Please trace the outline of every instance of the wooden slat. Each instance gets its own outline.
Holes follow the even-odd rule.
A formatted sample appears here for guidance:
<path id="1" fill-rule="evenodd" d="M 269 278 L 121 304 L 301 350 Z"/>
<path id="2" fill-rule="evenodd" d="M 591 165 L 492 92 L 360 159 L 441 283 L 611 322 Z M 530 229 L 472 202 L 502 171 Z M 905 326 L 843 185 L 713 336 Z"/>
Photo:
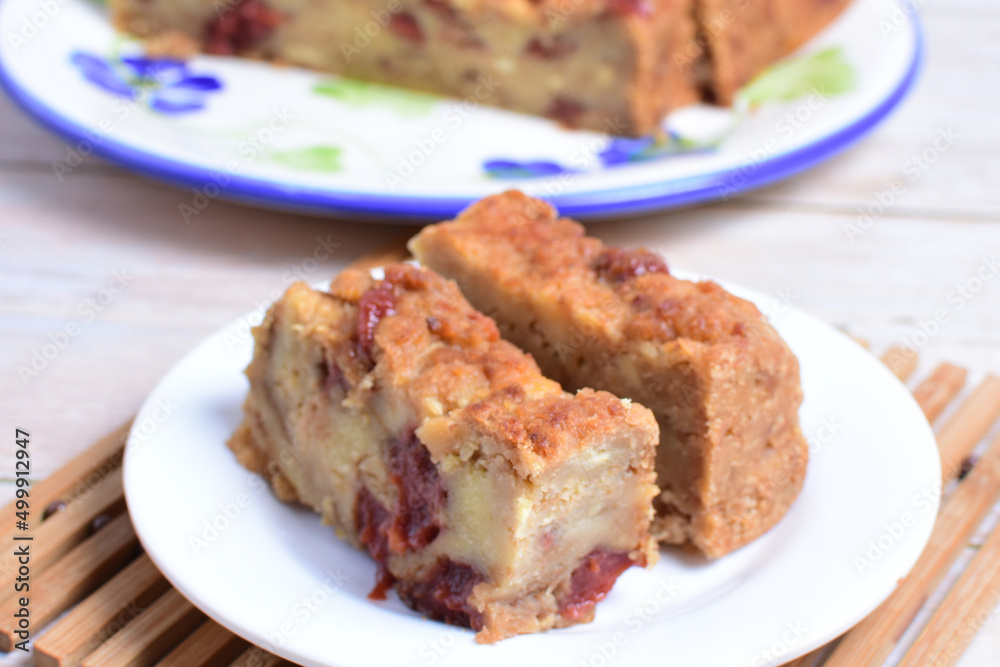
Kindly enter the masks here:
<path id="1" fill-rule="evenodd" d="M 251 647 L 229 665 L 232 667 L 284 667 L 292 664 L 258 647 Z"/>
<path id="2" fill-rule="evenodd" d="M 916 370 L 918 363 L 918 356 L 916 352 L 908 348 L 896 347 L 892 347 L 883 354 L 880 359 L 902 382 L 906 382 Z"/>
<path id="3" fill-rule="evenodd" d="M 209 619 L 190 635 L 157 664 L 157 667 L 210 667 L 214 665 L 227 665 L 244 653 L 249 646 L 248 642 L 235 635 L 214 621 Z"/>
<path id="4" fill-rule="evenodd" d="M 43 480 L 30 486 L 31 518 L 32 528 L 36 527 L 41 520 L 42 513 L 47 506 L 58 500 L 68 503 L 89 485 L 93 487 L 94 479 L 87 483 L 86 479 L 96 473 L 103 477 L 112 469 L 120 466 L 124 444 L 131 424 L 129 421 L 81 453 L 64 466 Z M 8 544 L 15 525 L 15 503 L 11 502 L 0 513 L 0 543 Z"/>
<path id="5" fill-rule="evenodd" d="M 138 558 L 75 608 L 35 642 L 35 662 L 37 667 L 77 667 L 82 659 L 135 618 L 147 607 L 169 589 L 169 584 L 145 554 Z"/>
<path id="6" fill-rule="evenodd" d="M 965 384 L 968 372 L 963 368 L 947 363 L 941 363 L 931 375 L 922 382 L 913 392 L 914 397 L 924 412 L 929 422 L 933 423 L 961 390 Z"/>
<path id="7" fill-rule="evenodd" d="M 992 619 L 1000 599 L 1000 525 L 992 532 L 905 655 L 898 667 L 954 667 L 981 627 Z"/>
<path id="8" fill-rule="evenodd" d="M 247 643 L 204 616 L 174 590 L 169 589 L 136 619 L 114 634 L 108 631 L 109 619 L 128 610 L 120 598 L 117 604 L 109 603 L 115 596 L 97 594 L 82 604 L 36 643 L 36 663 L 41 667 L 65 667 L 80 664 L 80 654 L 93 650 L 82 662 L 85 667 L 158 664 L 168 667 L 231 664 L 236 667 L 288 665 L 292 664 Z M 942 453 L 950 463 L 947 473 L 957 473 L 959 465 L 1000 414 L 1000 379 L 990 375 L 939 431 Z M 949 364 L 942 364 L 913 393 L 929 420 L 934 420 L 961 389 L 967 376 L 965 370 Z M 982 504 L 988 509 L 989 503 L 967 501 L 956 505 L 953 501 L 962 499 L 957 492 L 943 507 L 930 543 L 953 542 L 947 535 L 965 534 L 964 524 L 971 524 L 967 531 L 974 531 Z M 996 477 L 993 496 L 1000 494 L 1000 454 L 980 463 L 959 490 L 970 489 Z M 127 573 L 143 568 L 158 581 L 161 588 L 149 593 L 150 600 L 169 586 L 144 555 L 102 588 L 122 592 L 137 585 L 123 586 Z M 359 260 L 351 265 L 363 269 L 405 259 L 409 255 L 397 242 Z M 916 356 L 901 350 L 890 350 L 882 358 L 902 380 L 909 378 L 916 366 Z M 80 512 L 68 513 L 69 509 L 83 503 L 95 494 L 84 494 L 82 499 L 43 524 L 55 535 L 59 516 L 66 526 L 75 526 Z M 117 435 L 118 444 L 102 461 L 120 462 L 121 445 L 128 431 L 121 429 L 91 449 L 107 448 Z M 787 667 L 815 667 L 816 658 L 831 649 L 823 648 L 789 663 Z M 53 498 L 72 496 L 76 479 L 60 482 L 61 492 Z M 46 650 L 51 646 L 64 649 L 75 641 L 76 652 Z M 907 581 L 920 572 L 918 565 L 890 601 L 899 596 Z M 837 667 L 836 657 L 843 651 L 838 647 L 826 665 Z M 101 467 L 96 464 L 83 467 L 84 476 Z M 949 512 L 954 515 L 947 530 L 941 525 Z M 1000 449 L 999 439 L 990 449 L 990 455 Z M 0 634 L 0 648 L 11 637 Z M 847 665 L 862 665 L 855 656 Z M 67 466 L 79 465 L 83 455 Z M 120 490 L 120 470 L 115 473 Z M 64 527 L 58 534 L 73 532 Z M 963 524 L 958 514 L 967 519 Z M 925 588 L 933 588 L 932 580 Z M 53 561 L 57 556 L 45 556 Z"/>
<path id="9" fill-rule="evenodd" d="M 943 477 L 946 481 L 957 476 L 963 462 L 1000 416 L 1000 379 L 996 376 L 988 375 L 939 430 L 937 435 L 941 454 Z"/>
<path id="10" fill-rule="evenodd" d="M 205 616 L 173 588 L 168 591 L 130 623 L 82 661 L 82 667 L 149 667 L 166 655 L 205 620 Z"/>
<path id="11" fill-rule="evenodd" d="M 51 568 L 32 582 L 31 595 L 31 619 L 33 628 L 41 629 L 74 604 L 98 588 L 129 562 L 134 556 L 138 543 L 127 514 L 122 514 L 77 546 L 59 561 L 58 566 Z M 15 639 L 14 614 L 18 600 L 12 599 L 0 607 L 0 651 L 10 651 Z"/>
<path id="12" fill-rule="evenodd" d="M 927 546 L 914 567 L 892 595 L 870 615 L 846 634 L 823 667 L 880 667 L 889 655 L 901 636 L 932 591 L 936 589 L 979 525 L 1000 496 L 1000 438 L 996 438 L 974 469 L 944 503 L 935 524 Z"/>
<path id="13" fill-rule="evenodd" d="M 31 547 L 31 570 L 33 576 L 41 575 L 56 561 L 84 540 L 91 532 L 91 523 L 94 518 L 102 514 L 112 515 L 121 513 L 125 507 L 122 485 L 121 468 L 112 470 L 87 492 L 83 493 L 61 510 L 45 521 L 36 530 L 18 534 L 32 536 Z M 14 582 L 18 569 L 13 549 L 5 549 L 0 561 L 0 606 L 15 595 Z M 11 544 L 15 541 L 12 536 L 5 544 Z"/>

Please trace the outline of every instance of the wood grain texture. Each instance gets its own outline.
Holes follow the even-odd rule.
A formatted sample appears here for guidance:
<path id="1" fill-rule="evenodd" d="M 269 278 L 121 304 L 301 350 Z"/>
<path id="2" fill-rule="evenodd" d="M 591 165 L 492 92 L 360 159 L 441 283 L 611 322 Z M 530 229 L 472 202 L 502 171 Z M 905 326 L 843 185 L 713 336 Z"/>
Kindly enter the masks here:
<path id="1" fill-rule="evenodd" d="M 83 658 L 141 614 L 143 610 L 167 591 L 169 585 L 147 556 L 142 555 L 126 567 L 59 621 L 35 642 L 35 667 L 77 667 Z"/>
<path id="2" fill-rule="evenodd" d="M 156 667 L 212 667 L 216 665 L 227 665 L 244 653 L 249 647 L 248 642 L 233 634 L 214 621 L 207 620 L 166 656 L 156 664 Z"/>
<path id="3" fill-rule="evenodd" d="M 111 471 L 120 466 L 126 437 L 131 421 L 119 427 L 79 454 L 56 472 L 42 481 L 32 484 L 30 492 L 31 505 L 35 508 L 31 515 L 31 526 L 36 527 L 41 523 L 45 509 L 54 502 L 59 501 L 71 504 L 96 484 Z M 8 543 L 15 529 L 15 505 L 10 503 L 0 511 L 0 543 Z"/>
<path id="4" fill-rule="evenodd" d="M 171 588 L 133 621 L 83 660 L 82 667 L 143 667 L 153 664 L 168 653 L 187 636 L 204 622 L 205 616 L 188 602 L 180 593 Z"/>
<path id="5" fill-rule="evenodd" d="M 231 663 L 230 667 L 284 667 L 292 664 L 257 647 L 252 647 L 246 651 Z"/>
<path id="6" fill-rule="evenodd" d="M 899 667 L 954 667 L 979 630 L 993 619 L 995 609 L 1000 601 L 1000 527 L 996 527 L 953 587 L 901 661 Z"/>
<path id="7" fill-rule="evenodd" d="M 914 397 L 930 423 L 935 422 L 965 384 L 968 373 L 966 369 L 947 363 L 941 363 L 931 375 L 919 384 L 913 392 Z"/>
<path id="8" fill-rule="evenodd" d="M 32 597 L 31 616 L 33 627 L 42 628 L 76 603 L 98 588 L 120 570 L 133 558 L 138 542 L 127 515 L 122 514 L 78 545 L 61 559 L 58 568 L 53 568 L 45 572 L 32 582 Z M 11 599 L 0 606 L 0 651 L 10 651 L 14 642 L 16 600 Z"/>
<path id="9" fill-rule="evenodd" d="M 1000 377 L 988 375 L 937 432 L 943 477 L 947 481 L 957 476 L 964 461 L 1000 416 Z"/>
<path id="10" fill-rule="evenodd" d="M 880 356 L 880 360 L 895 374 L 900 381 L 905 382 L 913 375 L 918 366 L 919 356 L 915 350 L 909 348 L 898 346 L 893 346 Z"/>
<path id="11" fill-rule="evenodd" d="M 70 501 L 65 508 L 44 521 L 35 530 L 17 535 L 31 537 L 31 570 L 35 576 L 45 574 L 50 566 L 93 534 L 92 523 L 99 515 L 114 516 L 125 510 L 121 468 L 115 468 L 101 475 L 86 479 L 76 498 Z M 0 558 L 0 603 L 15 597 L 14 580 L 18 575 L 17 560 L 14 549 L 7 549 Z M 13 544 L 15 532 L 3 536 L 5 544 Z"/>

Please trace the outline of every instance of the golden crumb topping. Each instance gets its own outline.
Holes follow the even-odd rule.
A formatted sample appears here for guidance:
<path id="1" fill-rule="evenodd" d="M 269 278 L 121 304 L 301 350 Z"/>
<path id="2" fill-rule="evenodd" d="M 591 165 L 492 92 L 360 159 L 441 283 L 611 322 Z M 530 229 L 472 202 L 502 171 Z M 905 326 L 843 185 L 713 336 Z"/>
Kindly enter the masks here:
<path id="1" fill-rule="evenodd" d="M 553 309 L 563 307 L 614 336 L 660 341 L 682 338 L 708 343 L 754 335 L 777 336 L 753 304 L 732 295 L 711 281 L 693 282 L 672 277 L 662 257 L 646 249 L 627 250 L 604 246 L 599 240 L 586 237 L 583 226 L 567 218 L 559 218 L 552 206 L 514 190 L 478 201 L 460 214 L 455 220 L 425 228 L 411 244 L 415 251 L 440 243 L 456 249 L 465 259 L 490 273 L 492 278 L 513 292 L 530 292 L 535 298 L 550 301 Z M 507 276 L 519 276 L 515 285 Z"/>
<path id="2" fill-rule="evenodd" d="M 543 377 L 532 357 L 501 338 L 495 322 L 471 307 L 454 283 L 429 270 L 396 263 L 385 268 L 385 277 L 378 281 L 365 272 L 346 270 L 332 283 L 330 293 L 317 292 L 300 283 L 289 289 L 284 305 L 296 313 L 297 326 L 302 334 L 327 341 L 333 359 L 327 360 L 325 375 L 344 379 L 351 394 L 376 390 L 405 402 L 413 427 L 427 419 L 439 418 L 443 422 L 420 431 L 435 434 L 435 443 L 427 443 L 436 459 L 460 443 L 449 441 L 458 421 L 466 431 L 487 435 L 520 474 L 534 474 L 547 462 L 565 459 L 597 435 L 610 434 L 625 423 L 640 428 L 647 444 L 658 437 L 653 417 L 643 407 L 630 405 L 605 392 L 586 391 L 576 396 L 563 391 L 558 383 Z"/>

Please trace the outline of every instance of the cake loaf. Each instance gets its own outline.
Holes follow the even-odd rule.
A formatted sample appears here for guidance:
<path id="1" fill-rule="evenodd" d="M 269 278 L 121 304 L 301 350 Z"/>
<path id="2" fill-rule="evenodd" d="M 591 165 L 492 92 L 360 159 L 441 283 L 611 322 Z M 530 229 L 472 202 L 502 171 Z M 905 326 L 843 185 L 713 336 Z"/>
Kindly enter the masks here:
<path id="1" fill-rule="evenodd" d="M 655 502 L 654 535 L 666 543 L 691 543 L 709 557 L 722 556 L 760 536 L 782 518 L 801 490 L 809 454 L 796 414 L 802 399 L 798 363 L 791 351 L 754 305 L 732 295 L 713 282 L 692 282 L 672 277 L 662 259 L 649 251 L 604 247 L 598 239 L 587 238 L 581 225 L 558 217 L 552 206 L 514 191 L 480 200 L 452 221 L 426 227 L 409 245 L 421 263 L 456 281 L 471 304 L 497 320 L 504 336 L 534 356 L 544 373 L 570 389 L 586 386 L 606 390 L 652 409 L 660 425 L 660 439 L 656 465 L 661 492 Z"/>
<path id="2" fill-rule="evenodd" d="M 627 567 L 655 563 L 656 545 L 649 532 L 655 486 L 656 421 L 648 410 L 605 392 L 584 390 L 572 395 L 541 375 L 532 358 L 500 338 L 496 324 L 470 307 L 454 284 L 428 271 L 401 264 L 388 266 L 381 281 L 354 270 L 345 271 L 325 293 L 297 283 L 274 305 L 255 332 L 255 355 L 246 372 L 250 382 L 243 421 L 229 443 L 242 465 L 267 477 L 278 498 L 311 507 L 344 538 L 369 552 L 377 564 L 377 580 L 370 597 L 379 599 L 394 586 L 404 603 L 434 619 L 474 629 L 481 643 L 592 620 L 595 606 Z"/>
<path id="3" fill-rule="evenodd" d="M 850 0 L 309 0 L 110 0 L 115 26 L 174 52 L 196 51 L 267 59 L 369 81 L 401 86 L 551 118 L 569 126 L 625 135 L 654 133 L 667 112 L 699 100 L 729 105 L 734 92 L 768 64 L 795 49 L 833 19 Z"/>

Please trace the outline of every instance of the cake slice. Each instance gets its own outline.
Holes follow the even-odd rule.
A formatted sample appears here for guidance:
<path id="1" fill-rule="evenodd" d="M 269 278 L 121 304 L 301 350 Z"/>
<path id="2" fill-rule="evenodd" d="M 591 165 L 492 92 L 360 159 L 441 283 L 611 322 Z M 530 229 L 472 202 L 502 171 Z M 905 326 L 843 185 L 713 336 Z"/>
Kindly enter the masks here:
<path id="1" fill-rule="evenodd" d="M 723 106 L 731 106 L 738 90 L 748 83 L 766 67 L 797 49 L 828 25 L 843 12 L 852 0 L 694 0 L 694 12 L 698 33 L 696 40 L 701 47 L 693 68 L 700 86 L 700 96 L 704 101 Z"/>
<path id="2" fill-rule="evenodd" d="M 729 104 L 734 91 L 768 64 L 791 51 L 832 20 L 850 0 L 414 0 L 110 0 L 115 26 L 147 40 L 152 50 L 174 55 L 196 51 L 267 59 L 374 82 L 406 87 L 465 100 L 468 105 L 485 104 L 555 119 L 566 125 L 616 134 L 639 135 L 655 132 L 667 112 L 699 100 Z"/>
<path id="3" fill-rule="evenodd" d="M 271 309 L 255 332 L 255 355 L 246 372 L 250 382 L 243 421 L 229 443 L 243 465 L 268 477 L 278 498 L 311 507 L 344 538 L 373 555 L 379 572 L 371 598 L 380 599 L 393 586 L 406 604 L 432 618 L 477 630 L 480 643 L 592 620 L 595 605 L 627 567 L 652 565 L 658 553 L 649 532 L 655 488 L 654 459 L 658 428 L 649 410 L 605 392 L 584 390 L 572 395 L 541 375 L 532 358 L 500 338 L 496 324 L 470 307 L 454 284 L 429 271 L 398 263 L 386 268 L 384 280 L 348 269 L 324 293 L 296 283 Z"/>
<path id="4" fill-rule="evenodd" d="M 689 0 L 476 0 L 469 2 L 454 0 L 310 0 L 112 0 L 113 21 L 120 29 L 160 44 L 189 44 L 188 50 L 268 59 L 372 82 L 395 85 L 465 100 L 469 106 L 482 104 L 548 117 L 568 125 L 616 134 L 640 134 L 652 131 L 669 110 L 697 100 L 697 91 L 685 68 L 673 66 L 670 58 L 692 42 L 695 34 Z"/>
<path id="5" fill-rule="evenodd" d="M 504 336 L 534 356 L 544 373 L 570 390 L 585 386 L 606 390 L 651 408 L 660 424 L 660 440 L 656 465 L 661 492 L 655 501 L 654 535 L 666 543 L 691 543 L 709 557 L 722 556 L 760 536 L 784 515 L 801 490 L 809 454 L 796 414 L 802 400 L 797 359 L 754 305 L 730 294 L 713 282 L 692 282 L 672 277 L 662 259 L 649 251 L 604 247 L 598 239 L 587 238 L 581 225 L 558 217 L 550 205 L 513 191 L 479 201 L 452 221 L 427 227 L 409 243 L 420 263 L 456 280 L 471 304 L 497 320 Z"/>

